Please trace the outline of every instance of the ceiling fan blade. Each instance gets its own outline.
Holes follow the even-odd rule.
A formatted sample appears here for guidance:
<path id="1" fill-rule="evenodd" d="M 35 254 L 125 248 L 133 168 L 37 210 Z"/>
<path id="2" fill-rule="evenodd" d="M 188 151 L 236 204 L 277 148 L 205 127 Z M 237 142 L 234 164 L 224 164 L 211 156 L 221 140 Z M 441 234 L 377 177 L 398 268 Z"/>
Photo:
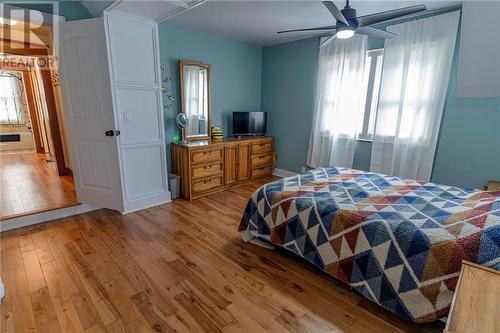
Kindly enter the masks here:
<path id="1" fill-rule="evenodd" d="M 331 42 L 335 39 L 336 39 L 336 33 L 334 33 L 321 43 L 319 47 L 320 47 L 320 48 L 325 46 Z"/>
<path id="2" fill-rule="evenodd" d="M 372 37 L 380 38 L 389 39 L 396 37 L 398 37 L 399 36 L 395 34 L 387 31 L 372 27 L 368 26 L 360 28 L 359 27 L 356 31 L 357 34 L 366 35 Z"/>
<path id="3" fill-rule="evenodd" d="M 375 24 L 381 22 L 404 16 L 419 12 L 427 10 L 425 5 L 416 5 L 413 6 L 391 10 L 373 14 L 357 17 L 358 27 L 363 27 Z"/>
<path id="4" fill-rule="evenodd" d="M 311 28 L 300 29 L 296 29 L 280 31 L 276 32 L 279 34 L 283 33 L 296 32 L 314 31 L 325 30 L 331 30 L 336 29 L 336 25 L 329 25 L 331 26 L 326 26 Z"/>
<path id="5" fill-rule="evenodd" d="M 341 22 L 347 25 L 349 25 L 349 24 L 344 16 L 338 8 L 333 2 L 334 1 L 322 1 L 322 2 L 324 5 L 330 12 L 335 18 L 336 20 Z"/>

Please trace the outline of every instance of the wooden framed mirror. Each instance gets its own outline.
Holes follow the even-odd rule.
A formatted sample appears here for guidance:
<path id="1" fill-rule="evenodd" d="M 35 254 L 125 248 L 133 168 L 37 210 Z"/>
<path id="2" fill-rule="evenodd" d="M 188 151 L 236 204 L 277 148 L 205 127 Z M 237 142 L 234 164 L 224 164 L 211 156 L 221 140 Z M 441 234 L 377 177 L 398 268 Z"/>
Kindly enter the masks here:
<path id="1" fill-rule="evenodd" d="M 188 120 L 188 124 L 182 134 L 182 140 L 203 140 L 210 139 L 211 95 L 211 65 L 198 62 L 186 60 L 180 60 L 180 79 L 181 101 L 181 110 L 186 116 Z"/>

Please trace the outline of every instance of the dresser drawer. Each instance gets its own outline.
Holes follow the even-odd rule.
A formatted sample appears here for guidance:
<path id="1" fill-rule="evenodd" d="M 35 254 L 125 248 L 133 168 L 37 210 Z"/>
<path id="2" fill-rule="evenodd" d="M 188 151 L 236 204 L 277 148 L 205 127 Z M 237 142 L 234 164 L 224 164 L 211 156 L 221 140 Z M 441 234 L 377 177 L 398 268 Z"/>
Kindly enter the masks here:
<path id="1" fill-rule="evenodd" d="M 222 148 L 216 148 L 216 149 L 193 151 L 191 154 L 191 159 L 192 163 L 200 163 L 214 161 L 222 160 Z"/>
<path id="2" fill-rule="evenodd" d="M 262 167 L 252 168 L 251 173 L 251 178 L 257 178 L 271 176 L 272 174 L 272 166 L 266 166 Z"/>
<path id="3" fill-rule="evenodd" d="M 252 143 L 251 147 L 251 151 L 252 155 L 256 154 L 260 154 L 272 152 L 273 150 L 273 145 L 272 141 L 267 141 L 269 142 L 256 143 Z"/>
<path id="4" fill-rule="evenodd" d="M 192 172 L 193 178 L 199 178 L 216 175 L 220 174 L 222 171 L 222 163 L 220 162 L 215 162 L 213 163 L 200 165 L 196 165 L 192 167 Z"/>
<path id="5" fill-rule="evenodd" d="M 268 153 L 270 154 L 258 155 L 253 155 L 251 158 L 251 166 L 253 167 L 262 165 L 271 164 L 273 161 L 274 154 L 272 153 Z"/>
<path id="6" fill-rule="evenodd" d="M 199 192 L 202 192 L 210 190 L 215 189 L 222 186 L 222 176 L 215 176 L 217 177 L 203 178 L 205 179 L 195 180 L 193 182 L 193 191 L 195 194 Z"/>

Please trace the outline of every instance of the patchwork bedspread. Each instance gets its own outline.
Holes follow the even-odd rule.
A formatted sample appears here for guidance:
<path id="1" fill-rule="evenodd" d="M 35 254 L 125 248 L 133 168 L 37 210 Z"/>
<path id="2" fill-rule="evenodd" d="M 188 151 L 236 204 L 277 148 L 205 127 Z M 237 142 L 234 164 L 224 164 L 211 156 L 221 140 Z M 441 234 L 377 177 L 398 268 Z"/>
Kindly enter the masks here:
<path id="1" fill-rule="evenodd" d="M 293 252 L 351 286 L 367 298 L 406 319 L 422 323 L 436 320 L 447 315 L 463 259 L 500 270 L 500 192 L 485 192 L 421 182 L 343 168 L 316 168 L 304 174 L 286 178 L 264 185 L 252 194 L 245 209 L 239 229 L 245 242 L 257 236 Z"/>

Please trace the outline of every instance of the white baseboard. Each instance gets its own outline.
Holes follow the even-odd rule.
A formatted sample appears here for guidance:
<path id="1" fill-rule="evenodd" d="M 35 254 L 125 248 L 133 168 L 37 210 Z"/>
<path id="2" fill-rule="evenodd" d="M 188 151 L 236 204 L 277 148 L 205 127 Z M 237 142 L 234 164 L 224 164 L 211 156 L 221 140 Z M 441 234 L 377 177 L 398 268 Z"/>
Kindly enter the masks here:
<path id="1" fill-rule="evenodd" d="M 27 226 L 49 221 L 66 217 L 80 214 L 96 210 L 100 208 L 85 204 L 80 204 L 74 206 L 43 212 L 22 216 L 4 221 L 0 221 L 0 232 L 6 231 Z"/>
<path id="2" fill-rule="evenodd" d="M 273 175 L 280 177 L 288 177 L 297 175 L 297 173 L 295 172 L 290 171 L 282 169 L 275 168 L 273 172 Z"/>

